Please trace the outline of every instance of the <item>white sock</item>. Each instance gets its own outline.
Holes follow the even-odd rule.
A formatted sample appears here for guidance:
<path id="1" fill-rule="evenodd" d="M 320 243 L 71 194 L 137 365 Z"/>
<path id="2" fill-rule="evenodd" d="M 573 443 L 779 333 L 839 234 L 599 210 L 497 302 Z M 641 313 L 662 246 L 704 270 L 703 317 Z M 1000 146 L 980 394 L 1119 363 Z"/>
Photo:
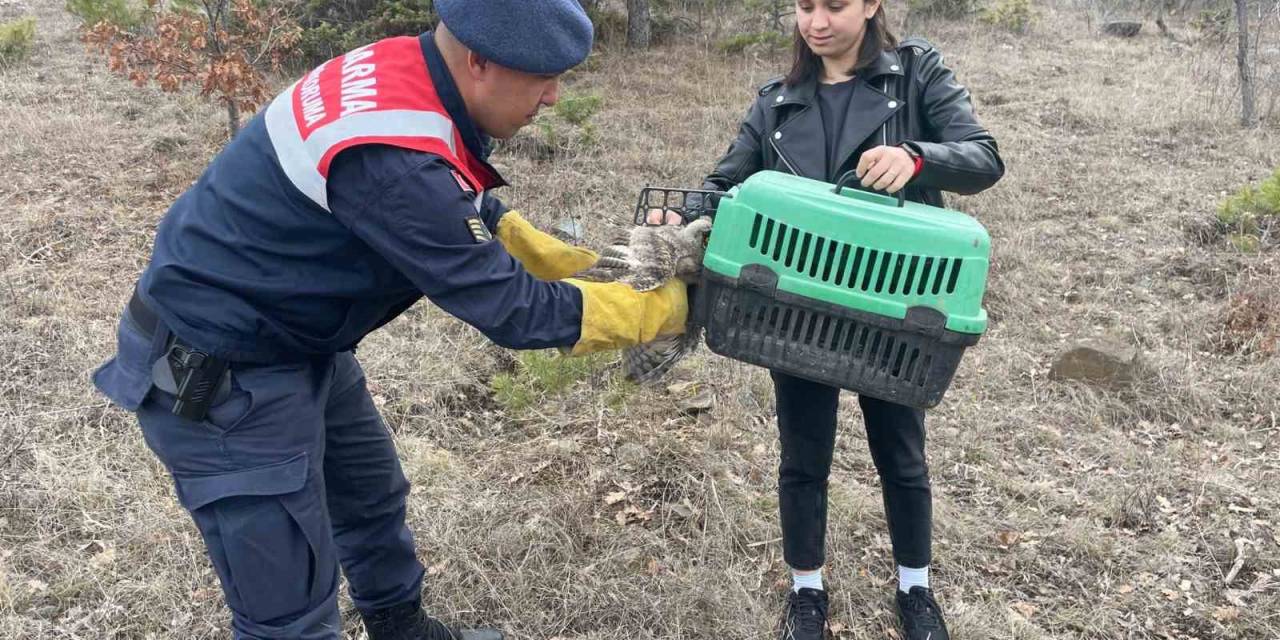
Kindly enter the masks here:
<path id="1" fill-rule="evenodd" d="M 823 590 L 822 569 L 821 568 L 811 573 L 803 574 L 796 572 L 793 568 L 792 572 L 793 582 L 793 591 L 797 593 L 803 588 L 819 590 Z"/>
<path id="2" fill-rule="evenodd" d="M 899 581 L 899 590 L 905 593 L 909 593 L 911 588 L 915 586 L 920 586 L 925 588 L 929 588 L 929 565 L 922 568 L 910 568 L 902 565 L 898 565 Z"/>

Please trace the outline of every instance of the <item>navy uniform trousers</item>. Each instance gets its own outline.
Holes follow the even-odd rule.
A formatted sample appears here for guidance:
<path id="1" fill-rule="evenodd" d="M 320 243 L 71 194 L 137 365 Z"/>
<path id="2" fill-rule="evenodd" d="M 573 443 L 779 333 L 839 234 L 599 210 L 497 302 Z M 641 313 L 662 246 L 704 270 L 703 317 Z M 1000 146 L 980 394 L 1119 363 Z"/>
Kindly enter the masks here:
<path id="1" fill-rule="evenodd" d="M 180 503 L 189 511 L 204 540 L 232 614 L 235 639 L 331 639 L 341 636 L 337 592 L 339 566 L 346 576 L 356 606 L 365 611 L 418 600 L 424 569 L 415 554 L 413 538 L 404 521 L 408 488 L 389 433 L 371 400 L 362 370 L 350 351 L 283 365 L 232 365 L 232 392 L 226 400 L 214 406 L 204 421 L 190 421 L 171 414 L 172 396 L 151 386 L 150 364 L 161 355 L 168 331 L 147 337 L 125 314 L 118 331 L 118 354 L 95 374 L 94 381 L 113 401 L 135 410 L 147 443 L 172 474 Z"/>

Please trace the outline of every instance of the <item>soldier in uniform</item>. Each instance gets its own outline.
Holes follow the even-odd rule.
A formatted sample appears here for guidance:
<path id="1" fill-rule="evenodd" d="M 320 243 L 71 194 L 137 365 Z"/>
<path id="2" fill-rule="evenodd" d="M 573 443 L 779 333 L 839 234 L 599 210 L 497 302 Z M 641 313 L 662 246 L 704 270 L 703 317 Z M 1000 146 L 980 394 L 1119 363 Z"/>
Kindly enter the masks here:
<path id="1" fill-rule="evenodd" d="M 212 162 L 200 179 L 174 203 L 159 225 L 152 256 L 119 322 L 117 353 L 93 375 L 96 386 L 116 404 L 136 414 L 147 443 L 172 475 L 178 499 L 194 519 L 223 588 L 236 639 L 339 638 L 337 588 L 340 568 L 372 640 L 500 639 L 498 630 L 453 630 L 423 612 L 419 599 L 424 572 L 404 517 L 409 486 L 353 351 L 359 340 L 424 297 L 502 346 L 518 349 L 563 348 L 579 353 L 629 346 L 683 331 L 687 310 L 686 288 L 677 280 L 642 294 L 621 283 L 591 283 L 569 278 L 595 262 L 596 255 L 541 234 L 491 193 L 506 182 L 486 160 L 491 138 L 508 138 L 557 99 L 559 75 L 586 59 L 592 44 L 592 25 L 575 0 L 435 0 L 441 23 L 433 33 L 375 41 L 317 67 L 271 102 Z"/>

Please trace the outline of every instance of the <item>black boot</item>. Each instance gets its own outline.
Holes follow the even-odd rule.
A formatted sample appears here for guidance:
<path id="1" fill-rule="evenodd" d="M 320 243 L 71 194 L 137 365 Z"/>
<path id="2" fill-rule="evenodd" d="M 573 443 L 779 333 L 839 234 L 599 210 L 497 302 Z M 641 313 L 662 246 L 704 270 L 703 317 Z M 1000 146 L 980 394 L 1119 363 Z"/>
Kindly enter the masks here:
<path id="1" fill-rule="evenodd" d="M 824 640 L 828 611 L 828 595 L 824 590 L 801 588 L 798 593 L 794 591 L 789 594 L 787 610 L 779 640 Z"/>
<path id="2" fill-rule="evenodd" d="M 494 629 L 483 629 L 467 630 L 453 629 L 426 614 L 421 607 L 421 602 L 415 601 L 373 611 L 369 614 L 361 613 L 368 636 L 370 640 L 504 640 L 505 636 L 502 632 Z"/>
<path id="3" fill-rule="evenodd" d="M 896 589 L 899 614 L 906 640 L 949 640 L 949 636 L 941 610 L 930 589 L 919 586 L 913 586 L 908 594 Z"/>

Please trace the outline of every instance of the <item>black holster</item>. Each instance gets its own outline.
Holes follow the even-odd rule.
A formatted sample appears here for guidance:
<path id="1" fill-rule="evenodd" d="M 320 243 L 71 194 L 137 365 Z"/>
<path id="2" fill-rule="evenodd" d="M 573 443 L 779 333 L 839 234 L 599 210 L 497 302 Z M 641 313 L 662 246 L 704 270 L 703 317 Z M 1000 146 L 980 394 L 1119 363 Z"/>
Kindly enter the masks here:
<path id="1" fill-rule="evenodd" d="M 229 362 L 175 342 L 167 349 L 164 359 L 170 368 L 176 387 L 172 413 L 180 417 L 195 421 L 203 420 L 213 405 L 228 394 L 230 389 Z"/>
<path id="2" fill-rule="evenodd" d="M 126 313 L 136 326 L 149 336 L 162 329 L 169 334 L 163 356 L 153 363 L 152 380 L 155 387 L 176 397 L 171 412 L 185 419 L 200 421 L 206 417 L 210 408 L 227 397 L 231 391 L 229 361 L 215 357 L 184 342 L 163 327 L 155 313 L 144 304 L 136 289 L 127 306 Z"/>

